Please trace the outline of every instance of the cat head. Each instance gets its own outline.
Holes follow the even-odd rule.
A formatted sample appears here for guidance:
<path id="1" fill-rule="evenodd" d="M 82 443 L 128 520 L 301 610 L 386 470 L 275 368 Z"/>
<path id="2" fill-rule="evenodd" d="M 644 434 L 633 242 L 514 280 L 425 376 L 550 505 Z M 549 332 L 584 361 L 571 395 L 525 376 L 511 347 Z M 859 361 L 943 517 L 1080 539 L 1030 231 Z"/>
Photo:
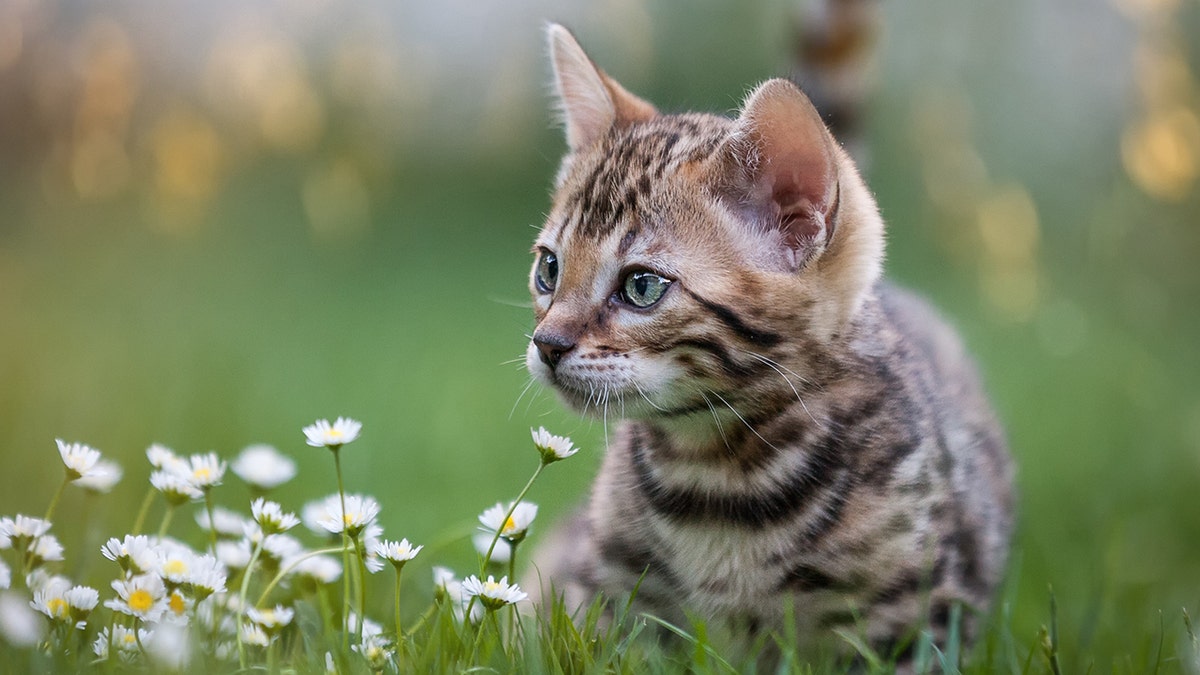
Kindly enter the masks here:
<path id="1" fill-rule="evenodd" d="M 552 208 L 535 244 L 531 286 L 537 324 L 525 358 L 533 376 L 555 388 L 569 405 L 581 410 L 607 403 L 607 410 L 633 417 L 670 417 L 705 412 L 716 399 L 765 396 L 793 386 L 815 359 L 842 338 L 880 274 L 884 231 L 874 203 L 847 155 L 839 147 L 804 94 L 789 81 L 773 79 L 754 89 L 735 119 L 705 114 L 662 114 L 596 67 L 566 28 L 551 24 L 547 29 L 556 93 L 569 148 L 557 176 Z"/>

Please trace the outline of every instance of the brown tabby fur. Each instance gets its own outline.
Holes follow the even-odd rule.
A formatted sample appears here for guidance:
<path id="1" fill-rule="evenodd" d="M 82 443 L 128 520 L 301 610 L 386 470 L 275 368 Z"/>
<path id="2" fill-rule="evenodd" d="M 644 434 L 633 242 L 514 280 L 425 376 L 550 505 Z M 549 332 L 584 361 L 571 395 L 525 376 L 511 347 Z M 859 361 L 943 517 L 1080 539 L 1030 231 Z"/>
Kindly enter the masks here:
<path id="1" fill-rule="evenodd" d="M 567 30 L 551 25 L 549 38 L 570 149 L 559 174 L 553 205 L 534 251 L 555 253 L 560 269 L 553 292 L 533 291 L 537 327 L 527 354 L 528 369 L 577 410 L 622 417 L 585 509 L 552 535 L 534 559 L 545 597 L 552 585 L 571 608 L 590 603 L 598 592 L 621 599 L 641 580 L 634 607 L 676 622 L 688 614 L 750 633 L 781 628 L 790 603 L 803 636 L 818 636 L 836 627 L 863 627 L 873 644 L 890 649 L 924 626 L 943 636 L 953 603 L 984 611 L 1002 576 L 1012 522 L 1011 466 L 1002 434 L 959 340 L 924 302 L 880 281 L 884 234 L 876 206 L 849 157 L 832 138 L 801 91 L 784 80 L 771 80 L 752 92 L 737 120 L 706 114 L 662 115 L 593 66 Z M 672 281 L 660 301 L 646 309 L 632 306 L 619 293 L 630 270 L 650 270 Z"/>

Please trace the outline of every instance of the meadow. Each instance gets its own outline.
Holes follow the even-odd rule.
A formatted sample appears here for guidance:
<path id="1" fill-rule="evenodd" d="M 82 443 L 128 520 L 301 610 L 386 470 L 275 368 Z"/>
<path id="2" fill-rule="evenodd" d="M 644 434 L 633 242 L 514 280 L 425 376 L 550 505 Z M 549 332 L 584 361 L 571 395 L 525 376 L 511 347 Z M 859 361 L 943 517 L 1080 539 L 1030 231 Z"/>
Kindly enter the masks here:
<path id="1" fill-rule="evenodd" d="M 570 414 L 529 380 L 520 363 L 532 322 L 528 302 L 529 249 L 563 145 L 547 109 L 539 28 L 546 8 L 529 4 L 501 13 L 498 2 L 454 20 L 419 3 L 336 12 L 323 3 L 191 6 L 178 18 L 138 1 L 107 10 L 17 3 L 6 9 L 25 42 L 0 49 L 0 514 L 42 516 L 63 476 L 54 439 L 87 443 L 123 465 L 124 479 L 108 496 L 65 491 L 52 530 L 67 548 L 61 572 L 111 598 L 112 570 L 98 552 L 106 539 L 127 534 L 149 484 L 145 448 L 159 442 L 184 455 L 212 451 L 228 461 L 253 442 L 274 445 L 298 463 L 298 478 L 270 493 L 290 512 L 337 490 L 327 450 L 306 446 L 302 426 L 344 414 L 364 422 L 362 437 L 341 451 L 347 490 L 375 496 L 386 536 L 426 546 L 404 570 L 403 615 L 413 624 L 434 599 L 433 565 L 478 571 L 471 538 L 483 509 L 514 496 L 537 464 L 528 429 L 542 426 L 573 438 L 581 453 L 548 469 L 527 496 L 541 507 L 531 541 L 583 498 L 604 450 L 605 425 Z M 1200 12 L 1193 4 L 1136 0 L 1046 5 L 1031 0 L 975 9 L 935 1 L 888 7 L 868 130 L 868 177 L 889 226 L 888 276 L 929 296 L 959 328 L 983 371 L 1019 465 L 1020 521 L 1006 586 L 988 635 L 963 664 L 972 672 L 1199 672 L 1200 660 L 1184 617 L 1200 615 L 1200 311 L 1200 190 L 1200 86 L 1195 78 Z M 749 84 L 786 69 L 787 9 L 782 3 L 704 3 L 686 18 L 662 3 L 572 4 L 558 14 L 628 87 L 672 109 L 731 110 Z M 563 645 L 578 670 L 722 672 L 751 665 L 697 637 L 660 650 L 654 620 L 630 616 L 617 632 L 577 640 L 562 616 L 528 632 L 511 656 L 489 636 L 474 655 L 484 669 L 555 672 L 550 645 Z M 452 615 L 442 607 L 410 671 L 469 668 Z M 0 636 L 0 671 L 66 668 Z M 392 579 L 370 576 L 366 615 L 391 625 Z M 231 476 L 212 493 L 215 503 L 247 513 L 253 491 Z M 207 542 L 188 505 L 170 531 L 197 547 Z M 789 654 L 784 668 L 825 670 L 838 664 Z M 321 653 L 294 649 L 299 671 L 322 669 Z M 155 502 L 148 519 L 157 527 L 164 510 Z"/>

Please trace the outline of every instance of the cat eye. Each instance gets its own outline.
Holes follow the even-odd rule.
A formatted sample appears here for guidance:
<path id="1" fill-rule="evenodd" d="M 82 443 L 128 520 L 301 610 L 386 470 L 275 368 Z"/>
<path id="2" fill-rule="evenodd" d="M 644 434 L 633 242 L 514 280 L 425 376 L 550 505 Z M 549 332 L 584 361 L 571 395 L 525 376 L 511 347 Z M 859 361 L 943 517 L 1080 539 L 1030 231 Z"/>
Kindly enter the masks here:
<path id="1" fill-rule="evenodd" d="M 543 293 L 550 293 L 555 289 L 559 271 L 559 266 L 557 258 L 552 252 L 544 250 L 541 253 L 535 269 L 535 284 L 538 290 Z"/>
<path id="2" fill-rule="evenodd" d="M 654 273 L 646 271 L 638 271 L 630 274 L 626 277 L 621 293 L 622 299 L 630 304 L 640 308 L 646 308 L 656 303 L 664 294 L 672 281 Z"/>

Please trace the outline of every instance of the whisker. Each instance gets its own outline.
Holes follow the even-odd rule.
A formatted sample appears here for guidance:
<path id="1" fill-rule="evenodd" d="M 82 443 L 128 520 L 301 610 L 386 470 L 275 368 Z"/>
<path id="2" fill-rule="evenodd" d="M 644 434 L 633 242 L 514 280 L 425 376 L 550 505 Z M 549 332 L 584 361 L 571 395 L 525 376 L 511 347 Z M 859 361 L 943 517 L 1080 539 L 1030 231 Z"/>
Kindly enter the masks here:
<path id="1" fill-rule="evenodd" d="M 510 410 L 508 418 L 511 421 L 517 407 L 526 394 L 533 386 L 536 382 L 533 377 L 529 377 L 527 383 L 522 390 Z"/>
<path id="2" fill-rule="evenodd" d="M 769 447 L 777 452 L 781 452 L 778 448 L 768 441 L 756 431 L 740 413 L 727 401 L 713 390 L 711 393 L 723 402 L 753 434 Z"/>
<path id="3" fill-rule="evenodd" d="M 725 434 L 723 427 L 716 410 L 714 406 L 702 389 L 699 393 L 705 401 L 709 408 L 712 414 L 720 435 L 727 450 L 732 454 L 733 450 L 729 443 L 728 439 Z"/>
<path id="4" fill-rule="evenodd" d="M 655 409 L 661 412 L 668 412 L 667 410 L 655 404 L 641 388 L 638 384 L 636 380 L 632 380 L 635 388 L 644 400 Z"/>
<path id="5" fill-rule="evenodd" d="M 781 376 L 793 391 L 798 401 L 806 413 L 814 423 L 821 428 L 825 426 L 815 418 L 809 410 L 806 405 L 795 386 L 787 376 L 780 368 L 782 368 L 798 378 L 803 383 L 807 383 L 806 379 L 796 374 L 789 369 L 766 357 L 756 353 L 745 350 L 739 350 L 759 360 L 771 368 Z"/>

